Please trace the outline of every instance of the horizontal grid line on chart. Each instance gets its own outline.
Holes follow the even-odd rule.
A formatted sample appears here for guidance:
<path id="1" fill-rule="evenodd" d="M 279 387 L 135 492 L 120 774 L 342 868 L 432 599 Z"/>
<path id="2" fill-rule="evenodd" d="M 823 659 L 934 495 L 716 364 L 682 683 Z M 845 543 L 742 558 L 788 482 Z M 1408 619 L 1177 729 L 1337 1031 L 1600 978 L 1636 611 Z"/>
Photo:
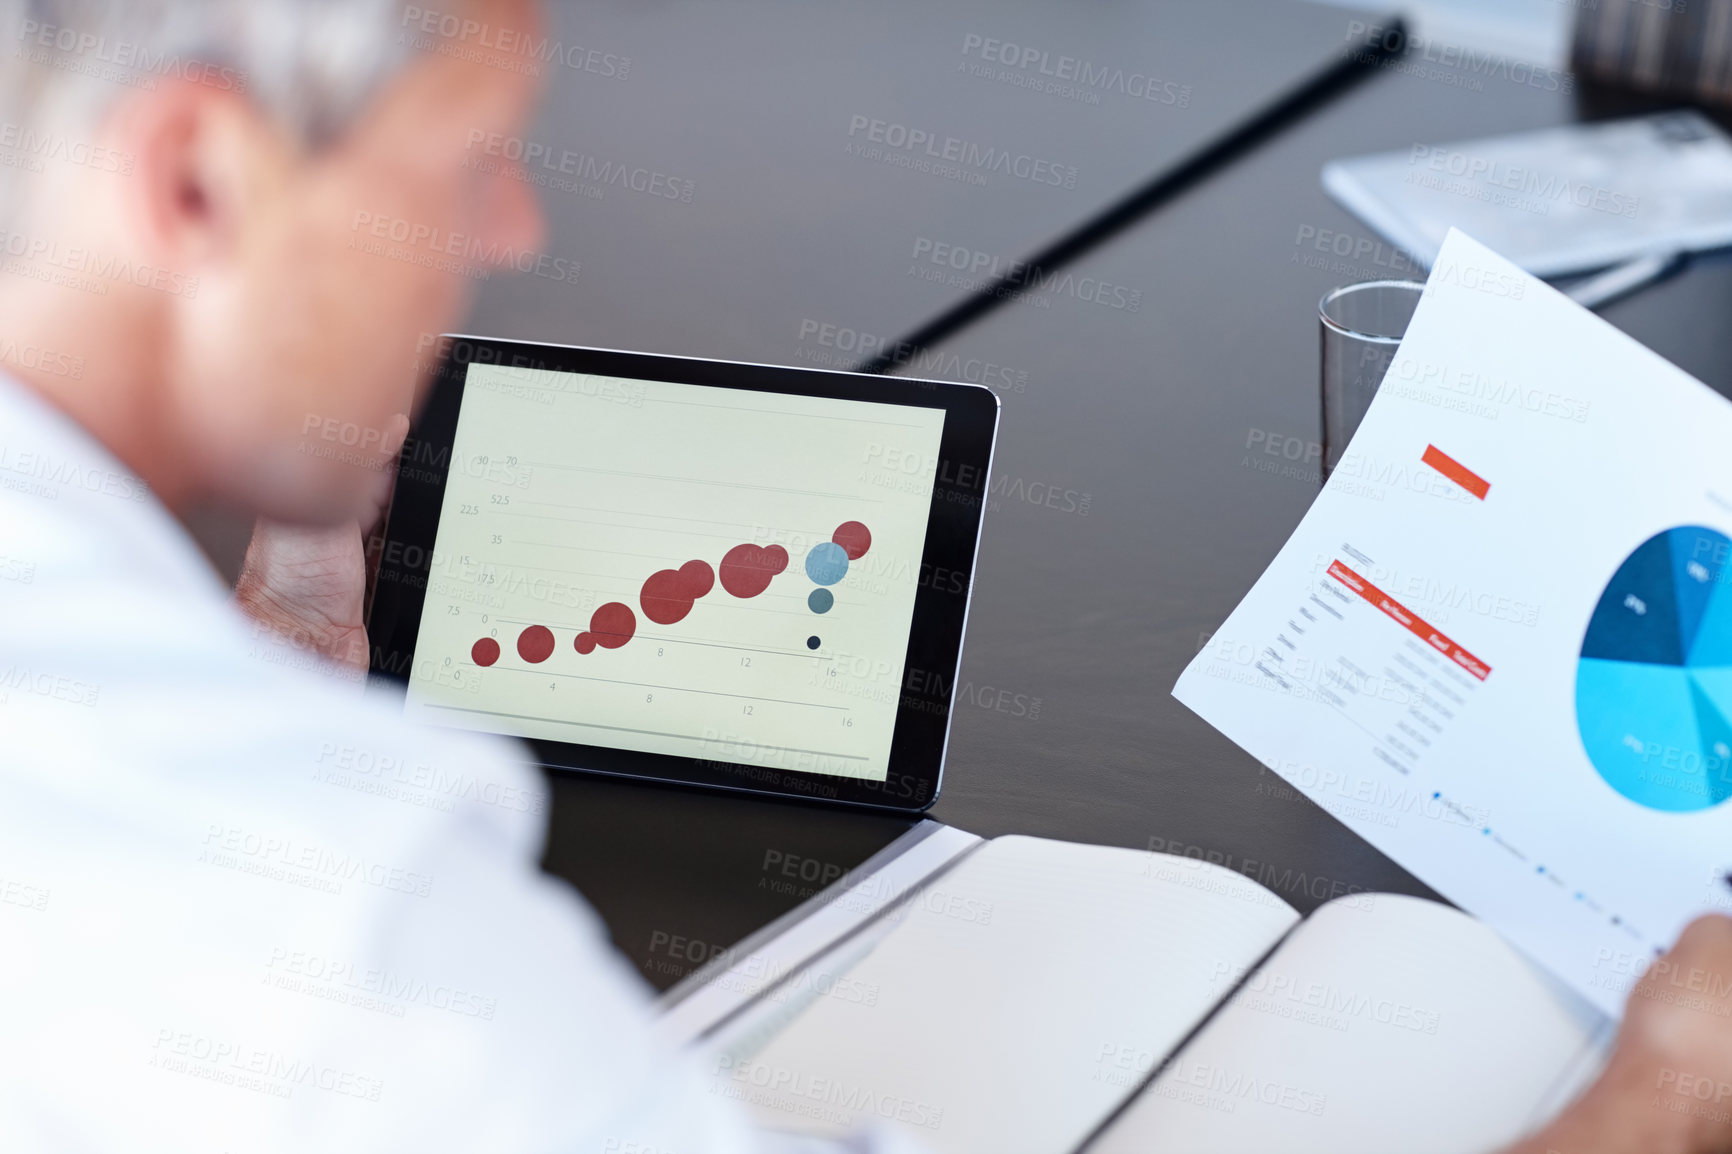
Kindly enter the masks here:
<path id="1" fill-rule="evenodd" d="M 588 512 L 609 513 L 623 516 L 652 518 L 660 520 L 678 520 L 711 525 L 731 524 L 710 519 L 650 512 L 642 510 L 627 510 L 545 501 L 528 500 L 522 503 L 545 505 L 562 508 L 576 509 Z"/>
<path id="2" fill-rule="evenodd" d="M 606 555 L 630 557 L 663 564 L 668 568 L 677 568 L 685 562 L 676 562 L 667 554 L 646 554 L 630 551 L 605 549 L 589 545 L 577 545 L 513 538 L 510 543 L 529 547 L 561 549 Z M 713 536 L 725 540 L 738 540 L 737 536 L 714 534 L 699 534 L 688 530 L 625 526 L 604 526 L 614 528 L 673 533 L 687 535 Z M 587 524 L 602 524 L 539 514 L 500 510 L 500 515 L 555 521 L 564 524 L 580 523 Z M 831 539 L 814 537 L 813 545 L 825 542 Z M 778 542 L 769 543 L 782 547 L 787 553 L 787 547 Z M 757 544 L 754 542 L 741 542 L 741 544 Z M 769 545 L 759 546 L 766 549 Z"/>
<path id="3" fill-rule="evenodd" d="M 596 573 L 588 571 L 575 571 L 563 566 L 537 566 L 518 563 L 514 564 L 500 562 L 495 564 L 512 569 L 531 569 L 539 571 L 561 573 L 574 577 L 633 583 L 640 583 L 636 575 L 628 576 Z M 665 559 L 647 555 L 604 550 L 595 550 L 580 546 L 564 546 L 548 543 L 526 542 L 514 539 L 514 544 L 543 545 L 547 547 L 582 549 L 590 552 L 639 558 L 663 563 L 666 569 L 677 570 L 680 564 L 666 563 Z M 767 592 L 755 596 L 804 600 L 804 595 L 788 593 L 771 593 Z M 737 604 L 737 608 L 752 609 L 757 607 Z"/>
<path id="4" fill-rule="evenodd" d="M 571 546 L 548 542 L 540 542 L 514 538 L 508 544 L 574 550 L 614 556 L 622 556 L 645 560 L 660 564 L 666 569 L 676 570 L 692 558 L 688 558 L 684 561 L 674 561 L 666 555 L 652 555 L 622 551 L 597 549 L 587 546 Z M 470 563 L 475 569 L 485 569 L 488 565 L 509 569 L 533 569 L 541 571 L 566 573 L 571 575 L 633 582 L 637 577 L 573 570 L 568 566 L 540 566 L 509 562 L 491 561 L 484 564 Z M 868 575 L 865 580 L 885 581 L 882 576 Z M 782 572 L 795 573 L 795 569 L 787 569 Z M 773 596 L 796 596 L 777 593 Z"/>
<path id="5" fill-rule="evenodd" d="M 635 576 L 625 576 L 572 570 L 562 566 L 540 566 L 517 563 L 505 567 L 563 574 L 573 577 L 601 581 L 612 581 L 641 586 L 641 581 Z M 806 598 L 805 594 L 766 591 L 750 599 L 754 601 L 763 599 L 797 601 L 804 605 Z M 781 610 L 740 603 L 742 599 L 736 599 L 732 602 L 714 602 L 728 605 L 732 608 L 761 612 L 785 612 Z M 479 590 L 486 590 L 486 586 L 464 581 Z M 870 596 L 873 590 L 850 590 Z M 850 604 L 838 595 L 837 604 Z M 462 581 L 462 578 L 446 578 L 453 581 Z M 633 596 L 629 591 L 621 597 Z"/>
<path id="6" fill-rule="evenodd" d="M 714 538 L 739 542 L 742 536 L 764 528 L 760 523 L 723 533 L 680 527 L 666 527 L 602 521 L 585 518 L 499 510 L 512 515 L 560 521 L 562 523 L 587 525 L 638 532 L 654 532 Z M 803 538 L 808 538 L 813 545 L 832 540 L 833 529 L 829 534 L 816 530 L 783 529 L 779 530 Z M 523 501 L 519 504 L 565 509 L 581 509 L 587 511 L 586 507 L 566 505 L 558 502 L 534 501 Z M 731 526 L 735 523 L 715 522 L 703 522 L 707 524 Z M 702 521 L 697 518 L 678 518 L 690 521 Z M 631 517 L 637 514 L 620 514 Z"/>
<path id="7" fill-rule="evenodd" d="M 642 586 L 638 578 L 585 572 L 576 572 L 563 567 L 537 566 L 519 564 L 511 567 L 518 569 L 531 569 L 539 571 L 566 574 L 573 577 L 604 581 L 616 581 L 624 584 Z M 792 615 L 802 615 L 793 610 L 774 609 L 764 605 L 741 604 L 738 598 L 731 602 L 716 601 L 711 604 L 724 604 L 732 609 Z M 806 604 L 806 594 L 764 592 L 751 599 L 755 601 L 766 600 L 777 600 L 796 601 L 802 606 Z M 629 589 L 620 595 L 621 600 L 637 596 Z M 838 597 L 837 604 L 850 604 L 842 599 Z M 484 590 L 486 586 L 477 585 L 476 588 Z"/>
<path id="8" fill-rule="evenodd" d="M 579 551 L 606 555 L 632 557 L 663 564 L 669 568 L 676 568 L 684 562 L 673 563 L 668 554 L 646 554 L 628 551 L 604 549 L 589 545 L 576 545 L 520 539 L 512 539 L 512 543 L 529 546 Z M 567 519 L 532 513 L 509 513 L 509 515 L 528 518 L 559 521 L 563 523 L 570 523 Z M 686 530 L 654 530 L 665 532 L 690 533 Z"/>
<path id="9" fill-rule="evenodd" d="M 683 401 L 644 395 L 645 402 L 693 408 L 715 409 L 731 412 L 754 413 L 798 419 L 810 419 L 847 422 L 852 425 L 870 424 L 888 427 L 926 430 L 929 426 L 923 424 L 898 422 L 864 417 L 853 414 L 827 414 L 771 410 Z M 861 402 L 846 400 L 842 403 L 857 404 L 891 404 L 888 402 Z M 942 410 L 930 410 L 938 413 Z"/>
<path id="10" fill-rule="evenodd" d="M 534 548 L 547 548 L 594 553 L 599 555 L 628 557 L 659 564 L 666 568 L 676 569 L 691 559 L 703 560 L 715 567 L 720 566 L 720 559 L 712 560 L 708 557 L 693 558 L 690 553 L 680 554 L 665 553 L 647 554 L 633 551 L 604 549 L 589 545 L 574 545 L 523 538 L 507 538 L 501 543 Z M 896 571 L 913 572 L 915 566 L 890 562 L 870 565 L 856 561 L 851 564 L 851 570 L 866 571 L 870 580 L 886 580 Z M 489 566 L 513 567 L 510 561 L 489 560 L 483 563 L 471 561 L 470 566 L 480 569 Z M 772 575 L 780 576 L 782 572 L 797 572 L 804 565 L 796 565 Z M 519 514 L 523 516 L 539 516 L 532 514 Z M 797 560 L 790 554 L 790 562 Z M 528 568 L 536 566 L 519 566 Z"/>
<path id="11" fill-rule="evenodd" d="M 758 524 L 726 522 L 703 518 L 684 517 L 633 511 L 596 509 L 588 506 L 549 501 L 523 500 L 519 504 L 592 512 L 612 513 L 618 516 L 655 518 L 661 520 L 671 519 L 698 523 L 713 527 L 735 528 L 737 532 L 726 534 L 709 532 L 704 530 L 684 529 L 599 521 L 573 517 L 563 519 L 575 524 L 591 524 L 606 527 L 636 530 L 678 533 L 684 532 L 696 536 L 713 536 L 737 539 L 739 535 L 763 528 Z M 784 530 L 791 533 L 810 532 L 814 543 L 832 539 L 818 531 Z"/>
<path id="12" fill-rule="evenodd" d="M 596 677 L 558 672 L 535 668 L 520 669 L 509 666 L 482 667 L 466 660 L 463 665 L 476 669 L 490 668 L 495 672 L 519 672 L 541 677 L 554 677 L 587 681 L 601 684 L 634 686 L 644 688 L 724 697 L 768 703 L 786 704 L 834 711 L 851 712 L 848 707 L 811 702 L 732 693 L 687 687 L 630 681 L 614 678 Z"/>
<path id="13" fill-rule="evenodd" d="M 807 660 L 829 660 L 822 655 L 812 652 L 788 651 L 723 643 L 700 639 L 677 638 L 637 632 L 632 637 L 659 644 L 678 644 L 695 645 L 777 656 L 796 657 Z M 580 627 L 568 624 L 543 620 L 517 619 L 502 616 L 497 619 L 504 624 L 529 626 L 538 625 L 566 632 L 582 633 L 589 631 L 587 627 Z"/>
<path id="14" fill-rule="evenodd" d="M 513 543 L 530 546 L 580 551 L 607 555 L 632 557 L 662 563 L 669 568 L 676 568 L 685 562 L 672 562 L 667 554 L 647 554 L 618 550 L 603 549 L 587 545 L 572 545 L 550 542 L 532 541 L 524 539 L 513 539 Z M 511 515 L 533 518 L 564 521 L 564 519 L 548 517 L 540 514 L 519 513 Z M 685 530 L 655 530 L 667 532 L 690 533 Z"/>
<path id="15" fill-rule="evenodd" d="M 685 734 L 584 722 L 576 722 L 536 715 L 527 715 L 468 707 L 452 706 L 435 703 L 427 703 L 428 708 L 551 723 L 576 727 L 659 736 L 708 744 L 710 739 Z M 816 756 L 863 762 L 871 760 L 865 756 L 787 747 L 774 747 L 783 752 L 808 754 Z"/>
<path id="16" fill-rule="evenodd" d="M 707 532 L 688 528 L 622 524 L 572 517 L 533 513 L 514 512 L 508 515 L 558 521 L 563 524 L 586 525 L 637 532 L 654 532 L 692 537 L 704 537 L 738 542 L 740 534 Z M 539 544 L 560 548 L 586 548 L 582 546 L 556 545 L 552 543 L 523 542 L 527 544 Z M 547 504 L 540 502 L 525 502 L 531 504 Z"/>
<path id="17" fill-rule="evenodd" d="M 742 489 L 881 504 L 881 500 L 856 493 L 839 493 L 748 483 L 625 471 L 547 462 L 532 461 L 526 463 L 533 467 L 565 470 L 613 476 Z"/>
<path id="18" fill-rule="evenodd" d="M 645 554 L 627 551 L 598 549 L 591 546 L 568 545 L 517 538 L 511 538 L 508 544 L 540 548 L 550 548 L 579 551 L 611 556 L 621 556 L 648 561 L 670 569 L 676 569 L 685 562 L 673 562 L 667 554 Z M 485 564 L 511 568 L 531 568 L 576 574 L 580 572 L 589 576 L 612 576 L 572 570 L 567 566 L 556 567 L 523 565 L 506 562 L 490 561 Z M 619 580 L 632 579 L 620 575 Z M 481 564 L 475 568 L 484 568 Z"/>

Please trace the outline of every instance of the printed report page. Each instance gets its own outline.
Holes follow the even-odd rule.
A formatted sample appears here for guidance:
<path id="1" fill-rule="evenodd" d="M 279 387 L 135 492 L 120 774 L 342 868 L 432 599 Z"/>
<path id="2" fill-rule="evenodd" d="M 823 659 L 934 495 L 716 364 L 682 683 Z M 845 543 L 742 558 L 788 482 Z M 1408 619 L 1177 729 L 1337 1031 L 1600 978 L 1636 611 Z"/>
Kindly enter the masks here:
<path id="1" fill-rule="evenodd" d="M 406 701 L 407 715 L 428 723 L 812 773 L 885 780 L 945 417 L 943 410 L 489 365 L 469 366 Z"/>
<path id="2" fill-rule="evenodd" d="M 1249 594 L 1189 666 L 1174 691 L 1181 701 L 1441 893 L 1487 922 L 1615 1018 L 1636 978 L 1694 914 L 1732 908 L 1732 403 L 1466 236 L 1453 232 L 1435 263 L 1426 294 L 1364 423 L 1303 522 Z M 1693 995 L 1680 975 L 1677 999 Z"/>

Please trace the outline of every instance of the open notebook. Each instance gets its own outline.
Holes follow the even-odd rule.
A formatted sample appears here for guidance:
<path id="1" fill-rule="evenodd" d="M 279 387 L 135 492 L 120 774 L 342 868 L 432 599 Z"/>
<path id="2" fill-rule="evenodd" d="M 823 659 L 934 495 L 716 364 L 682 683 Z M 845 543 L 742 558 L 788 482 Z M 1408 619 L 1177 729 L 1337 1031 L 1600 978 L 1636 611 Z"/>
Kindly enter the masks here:
<path id="1" fill-rule="evenodd" d="M 667 1029 L 708 1049 L 715 1091 L 746 1102 L 768 1127 L 831 1134 L 873 1120 L 905 1129 L 936 1154 L 1195 1151 L 1463 1152 L 1488 1150 L 1535 1125 L 1596 1072 L 1611 1023 L 1525 961 L 1488 928 L 1447 906 L 1397 895 L 1351 894 L 1304 917 L 1242 874 L 1189 858 L 1015 836 L 986 841 L 928 822 L 786 920 L 668 993 Z M 1437 1086 L 1471 1109 L 1437 1110 Z"/>

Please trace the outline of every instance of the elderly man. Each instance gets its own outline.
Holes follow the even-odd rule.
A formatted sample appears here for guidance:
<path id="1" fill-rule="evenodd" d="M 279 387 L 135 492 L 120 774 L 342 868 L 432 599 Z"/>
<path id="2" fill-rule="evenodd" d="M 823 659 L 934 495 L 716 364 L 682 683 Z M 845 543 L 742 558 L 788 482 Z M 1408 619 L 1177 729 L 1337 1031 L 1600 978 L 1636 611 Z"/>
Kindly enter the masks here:
<path id="1" fill-rule="evenodd" d="M 418 384 L 417 341 L 460 316 L 473 259 L 533 266 L 542 228 L 536 204 L 508 166 L 485 172 L 463 164 L 471 134 L 519 132 L 535 94 L 523 53 L 546 37 L 528 0 L 452 1 L 429 21 L 387 0 L 0 0 L 0 709 L 0 1149 L 11 1151 L 527 1151 L 704 1152 L 818 1148 L 754 1131 L 690 1062 L 651 1043 L 651 1000 L 577 896 L 535 869 L 546 805 L 539 780 L 511 743 L 418 731 L 361 692 L 363 530 L 378 518 Z M 1724 1026 L 1655 1004 L 1639 1006 L 1611 1074 L 1558 1124 L 1558 1149 L 1707 1149 L 1723 1132 L 1646 1105 L 1654 1066 L 1732 1072 Z M 262 517 L 238 591 L 222 589 L 175 514 L 212 500 Z M 439 799 L 358 789 L 353 767 L 383 763 L 458 776 L 478 786 Z M 1694 928 L 1682 948 L 1687 962 L 1732 972 L 1732 930 L 1715 921 Z M 438 243 L 380 248 L 355 223 L 385 221 Z M 362 431 L 341 453 L 316 433 L 327 427 Z M 889 1150 L 894 1135 L 854 1142 Z"/>

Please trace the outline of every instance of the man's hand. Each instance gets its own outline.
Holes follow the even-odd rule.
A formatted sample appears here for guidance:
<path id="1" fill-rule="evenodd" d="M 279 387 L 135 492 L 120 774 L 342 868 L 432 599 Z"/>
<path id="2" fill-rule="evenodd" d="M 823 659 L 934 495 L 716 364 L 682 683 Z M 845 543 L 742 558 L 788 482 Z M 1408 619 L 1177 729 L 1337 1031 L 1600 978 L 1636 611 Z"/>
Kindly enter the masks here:
<path id="1" fill-rule="evenodd" d="M 1653 964 L 1631 992 L 1621 1032 L 1607 1068 L 1591 1088 L 1545 1129 L 1505 1154 L 1717 1154 L 1732 1152 L 1732 919 L 1710 915 L 1691 923 L 1670 952 Z"/>
<path id="2" fill-rule="evenodd" d="M 259 519 L 235 589 L 236 603 L 248 615 L 296 645 L 316 651 L 341 666 L 365 674 L 369 664 L 368 641 L 363 620 L 369 568 L 366 542 L 377 527 L 389 501 L 396 474 L 395 460 L 409 429 L 408 417 L 397 414 L 384 429 L 382 467 L 361 518 L 338 527 L 314 528 L 286 525 Z"/>

